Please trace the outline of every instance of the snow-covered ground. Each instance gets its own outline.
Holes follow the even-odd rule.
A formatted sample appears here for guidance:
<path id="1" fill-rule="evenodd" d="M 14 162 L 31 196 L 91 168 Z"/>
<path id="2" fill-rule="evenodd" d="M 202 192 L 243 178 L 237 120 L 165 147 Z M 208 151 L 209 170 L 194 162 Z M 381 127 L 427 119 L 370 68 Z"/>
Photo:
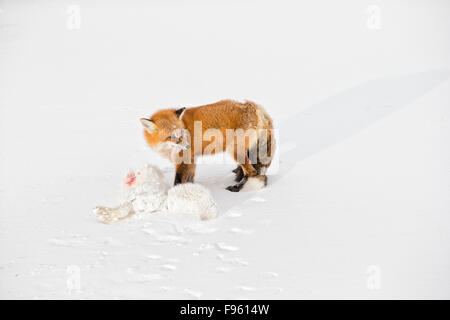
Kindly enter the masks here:
<path id="1" fill-rule="evenodd" d="M 228 1 L 223 3 L 203 0 L 185 2 L 101 1 L 9 1 L 0 3 L 0 298 L 63 298 L 76 299 L 111 298 L 175 299 L 256 298 L 450 298 L 450 8 L 449 1 L 313 1 L 301 3 L 285 1 Z M 158 214 L 139 216 L 113 224 L 99 224 L 91 210 L 97 205 L 116 205 L 121 179 L 128 170 L 149 162 L 162 167 L 168 182 L 173 181 L 173 168 L 145 145 L 138 119 L 164 107 L 197 106 L 224 98 L 251 99 L 263 105 L 273 117 L 279 130 L 279 162 L 274 168 L 267 189 L 251 193 L 230 193 L 224 188 L 232 183 L 233 164 L 201 164 L 195 180 L 211 190 L 220 210 L 218 218 L 204 222 L 185 215 Z"/>

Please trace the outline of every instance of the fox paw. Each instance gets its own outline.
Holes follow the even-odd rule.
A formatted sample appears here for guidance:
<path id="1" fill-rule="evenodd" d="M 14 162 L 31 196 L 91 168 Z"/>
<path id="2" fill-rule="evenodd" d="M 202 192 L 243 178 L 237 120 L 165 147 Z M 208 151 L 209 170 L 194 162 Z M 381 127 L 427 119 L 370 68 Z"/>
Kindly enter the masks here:
<path id="1" fill-rule="evenodd" d="M 229 186 L 225 189 L 228 190 L 232 192 L 239 192 L 243 187 L 247 181 L 248 180 L 248 176 L 246 175 L 244 175 L 241 180 L 237 184 L 230 186 Z"/>
<path id="2" fill-rule="evenodd" d="M 237 185 L 232 185 L 227 187 L 226 190 L 233 192 L 238 192 L 242 189 L 242 185 L 236 184 Z"/>

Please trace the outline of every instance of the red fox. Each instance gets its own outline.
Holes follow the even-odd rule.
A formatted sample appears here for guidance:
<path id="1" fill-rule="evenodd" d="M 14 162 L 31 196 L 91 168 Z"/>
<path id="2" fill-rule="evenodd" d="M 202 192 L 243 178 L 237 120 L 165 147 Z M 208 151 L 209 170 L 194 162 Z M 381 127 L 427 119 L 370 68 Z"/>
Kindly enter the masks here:
<path id="1" fill-rule="evenodd" d="M 226 188 L 230 191 L 235 192 L 258 189 L 267 185 L 266 171 L 272 161 L 275 144 L 272 119 L 262 107 L 248 100 L 243 103 L 230 100 L 223 100 L 216 103 L 196 107 L 160 110 L 148 118 L 141 118 L 146 141 L 152 148 L 175 163 L 175 177 L 174 184 L 193 182 L 195 174 L 195 160 L 198 156 L 223 152 L 228 152 L 239 165 L 233 171 L 236 175 L 235 179 L 237 183 Z"/>

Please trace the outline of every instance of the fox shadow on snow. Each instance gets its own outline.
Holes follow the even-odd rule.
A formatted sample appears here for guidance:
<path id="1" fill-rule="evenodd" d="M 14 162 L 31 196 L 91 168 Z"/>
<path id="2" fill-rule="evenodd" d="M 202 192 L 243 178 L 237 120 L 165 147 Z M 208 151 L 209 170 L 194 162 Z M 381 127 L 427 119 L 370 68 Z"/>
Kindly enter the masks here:
<path id="1" fill-rule="evenodd" d="M 277 153 L 280 160 L 272 175 L 268 176 L 268 189 L 275 188 L 281 179 L 287 175 L 295 165 L 306 158 L 356 134 L 381 119 L 404 107 L 429 92 L 448 79 L 450 75 L 450 70 L 431 70 L 414 74 L 390 76 L 368 81 L 357 86 L 330 97 L 321 102 L 293 115 L 287 120 L 280 123 L 275 122 L 275 129 L 278 130 Z M 244 192 L 236 193 L 225 190 L 215 177 L 200 177 L 198 182 L 210 188 L 217 203 L 221 215 L 236 206 L 255 196 L 255 192 Z M 228 171 L 226 182 L 230 182 L 233 177 Z M 234 168 L 235 164 L 229 167 Z"/>

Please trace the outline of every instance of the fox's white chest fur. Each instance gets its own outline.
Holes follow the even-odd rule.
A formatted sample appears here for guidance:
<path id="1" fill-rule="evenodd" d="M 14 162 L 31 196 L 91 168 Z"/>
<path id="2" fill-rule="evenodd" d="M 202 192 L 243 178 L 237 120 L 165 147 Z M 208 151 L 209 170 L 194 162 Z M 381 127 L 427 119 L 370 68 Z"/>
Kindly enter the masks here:
<path id="1" fill-rule="evenodd" d="M 157 152 L 162 156 L 168 159 L 169 161 L 174 162 L 176 161 L 176 158 L 179 152 L 184 150 L 186 149 L 182 147 L 178 144 L 168 141 L 169 142 L 164 142 L 157 144 L 154 148 L 153 146 L 153 150 Z"/>

